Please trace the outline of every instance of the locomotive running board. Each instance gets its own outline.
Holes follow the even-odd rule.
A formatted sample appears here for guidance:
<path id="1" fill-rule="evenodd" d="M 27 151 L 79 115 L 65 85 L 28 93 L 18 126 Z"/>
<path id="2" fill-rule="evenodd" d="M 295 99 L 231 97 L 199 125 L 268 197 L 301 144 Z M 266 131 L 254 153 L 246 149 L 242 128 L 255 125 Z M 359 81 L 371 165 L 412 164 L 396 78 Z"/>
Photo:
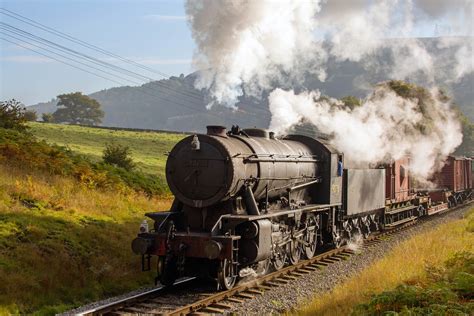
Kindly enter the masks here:
<path id="1" fill-rule="evenodd" d="M 401 208 L 395 209 L 390 209 L 390 210 L 385 212 L 385 214 L 390 215 L 391 215 L 406 211 L 413 209 L 415 209 L 419 206 L 412 205 Z"/>

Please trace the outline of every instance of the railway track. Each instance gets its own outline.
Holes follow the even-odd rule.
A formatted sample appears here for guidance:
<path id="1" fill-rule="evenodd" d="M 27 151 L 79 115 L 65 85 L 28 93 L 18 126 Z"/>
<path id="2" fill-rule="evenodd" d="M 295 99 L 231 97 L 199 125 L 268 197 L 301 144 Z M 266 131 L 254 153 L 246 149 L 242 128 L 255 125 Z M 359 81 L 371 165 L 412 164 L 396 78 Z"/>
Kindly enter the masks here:
<path id="1" fill-rule="evenodd" d="M 161 287 L 80 313 L 80 315 L 128 315 L 132 314 L 147 315 L 191 315 L 224 314 L 234 307 L 230 304 L 242 303 L 272 289 L 291 282 L 304 275 L 323 268 L 338 261 L 345 260 L 356 253 L 350 245 L 327 251 L 307 260 L 302 260 L 296 264 L 240 284 L 230 290 L 218 292 L 205 292 L 191 295 L 190 301 L 182 300 L 171 302 L 166 298 L 167 293 L 178 291 L 182 289 L 190 290 L 196 278 L 189 278 L 178 281 L 171 287 Z M 359 246 L 361 250 L 372 247 L 393 235 L 429 218 L 412 221 L 386 231 L 369 236 Z M 468 203 L 448 210 L 442 213 L 467 207 L 474 202 Z"/>

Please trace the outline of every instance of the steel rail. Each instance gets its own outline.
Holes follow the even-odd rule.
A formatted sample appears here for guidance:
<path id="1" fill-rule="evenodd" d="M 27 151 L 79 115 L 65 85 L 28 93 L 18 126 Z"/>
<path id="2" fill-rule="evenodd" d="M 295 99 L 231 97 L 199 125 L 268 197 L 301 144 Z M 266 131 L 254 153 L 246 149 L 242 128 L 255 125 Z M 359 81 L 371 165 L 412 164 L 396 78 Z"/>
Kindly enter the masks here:
<path id="1" fill-rule="evenodd" d="M 125 307 L 136 301 L 140 301 L 170 289 L 169 287 L 161 286 L 156 288 L 121 299 L 99 306 L 74 314 L 77 315 L 84 316 L 89 315 L 98 315 L 105 314 L 112 311 Z M 197 278 L 192 277 L 180 280 L 174 283 L 173 287 L 179 286 L 183 286 L 190 283 Z"/>

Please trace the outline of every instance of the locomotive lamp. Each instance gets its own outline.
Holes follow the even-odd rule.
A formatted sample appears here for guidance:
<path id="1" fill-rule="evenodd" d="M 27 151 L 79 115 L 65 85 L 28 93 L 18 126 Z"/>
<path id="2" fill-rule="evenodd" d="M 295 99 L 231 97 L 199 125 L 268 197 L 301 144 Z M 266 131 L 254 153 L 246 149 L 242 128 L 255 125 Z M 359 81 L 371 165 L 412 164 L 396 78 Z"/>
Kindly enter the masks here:
<path id="1" fill-rule="evenodd" d="M 199 151 L 200 149 L 200 143 L 197 135 L 193 135 L 193 138 L 191 142 L 191 149 L 194 151 Z"/>

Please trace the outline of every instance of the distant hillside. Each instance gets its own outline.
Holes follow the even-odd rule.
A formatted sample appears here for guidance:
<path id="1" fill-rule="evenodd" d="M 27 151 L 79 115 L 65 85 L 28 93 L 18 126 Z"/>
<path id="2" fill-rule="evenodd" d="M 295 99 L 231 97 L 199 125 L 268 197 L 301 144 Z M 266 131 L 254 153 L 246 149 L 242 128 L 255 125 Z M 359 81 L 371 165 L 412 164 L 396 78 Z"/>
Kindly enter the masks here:
<path id="1" fill-rule="evenodd" d="M 239 109 L 235 111 L 221 107 L 215 107 L 210 111 L 206 110 L 205 106 L 208 102 L 204 94 L 194 89 L 193 84 L 196 77 L 196 72 L 187 76 L 173 77 L 163 80 L 148 83 L 138 87 L 126 86 L 99 91 L 89 95 L 101 103 L 106 114 L 102 125 L 108 126 L 185 131 L 202 131 L 206 125 L 215 124 L 249 126 L 268 127 L 270 120 L 270 115 L 267 102 L 246 97 L 242 98 L 238 105 Z M 371 73 L 365 69 L 361 63 L 332 61 L 329 65 L 329 77 L 325 82 L 321 82 L 314 78 L 308 77 L 305 83 L 296 89 L 318 89 L 328 96 L 339 98 L 349 95 L 364 97 L 371 85 L 390 78 L 384 73 Z M 459 83 L 447 83 L 441 78 L 446 69 L 438 68 L 436 72 L 442 74 L 437 80 L 437 84 L 447 90 L 468 117 L 474 122 L 474 108 L 473 104 L 474 92 L 474 75 L 465 76 Z M 448 60 L 454 59 L 455 50 L 441 50 L 437 48 L 437 39 L 422 39 L 423 43 L 433 55 L 437 54 Z M 52 112 L 56 109 L 56 100 L 44 103 L 39 103 L 31 107 L 39 113 Z M 380 64 L 386 63 L 390 56 L 381 52 L 379 59 Z M 414 82 L 423 85 L 427 83 L 414 80 Z M 472 38 L 466 38 L 465 41 L 472 41 Z"/>

